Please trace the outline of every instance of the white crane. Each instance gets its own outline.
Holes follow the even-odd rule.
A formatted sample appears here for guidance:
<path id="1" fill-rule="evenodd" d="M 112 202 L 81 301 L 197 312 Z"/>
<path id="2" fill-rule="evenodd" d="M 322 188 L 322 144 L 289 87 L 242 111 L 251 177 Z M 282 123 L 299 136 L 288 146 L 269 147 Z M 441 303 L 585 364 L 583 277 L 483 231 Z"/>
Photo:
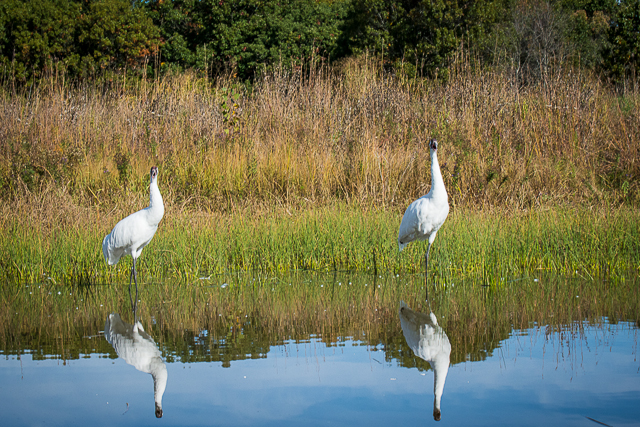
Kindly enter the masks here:
<path id="1" fill-rule="evenodd" d="M 163 415 L 162 404 L 162 399 L 166 386 L 168 374 L 166 366 L 162 359 L 161 354 L 155 342 L 144 330 L 141 323 L 137 319 L 134 310 L 134 326 L 123 321 L 118 313 L 111 313 L 106 320 L 104 332 L 106 340 L 112 345 L 119 357 L 123 359 L 126 363 L 133 366 L 138 370 L 152 375 L 154 386 L 155 416 L 160 419 Z"/>
<path id="2" fill-rule="evenodd" d="M 432 184 L 429 193 L 411 203 L 405 212 L 399 228 L 398 243 L 400 252 L 409 243 L 413 241 L 419 241 L 428 239 L 428 249 L 425 256 L 425 278 L 426 300 L 429 302 L 427 284 L 428 286 L 428 262 L 430 249 L 438 231 L 445 221 L 449 212 L 449 208 L 448 197 L 438 162 L 437 155 L 438 144 L 435 139 L 431 139 L 429 143 L 431 162 L 431 172 Z"/>
<path id="3" fill-rule="evenodd" d="M 441 418 L 441 400 L 450 363 L 451 345 L 449 340 L 443 329 L 438 325 L 436 316 L 431 311 L 429 315 L 411 310 L 403 300 L 400 304 L 399 314 L 401 325 L 406 342 L 413 351 L 416 356 L 421 358 L 429 363 L 434 373 L 434 405 L 433 414 L 434 420 L 439 421 Z"/>
<path id="4" fill-rule="evenodd" d="M 105 259 L 108 265 L 115 265 L 123 255 L 131 255 L 133 259 L 133 264 L 130 275 L 129 291 L 131 291 L 131 277 L 133 276 L 136 288 L 136 304 L 138 299 L 138 291 L 137 280 L 136 261 L 145 246 L 151 241 L 164 214 L 164 207 L 163 200 L 158 187 L 157 182 L 158 169 L 154 165 L 150 172 L 150 202 L 149 206 L 128 216 L 117 223 L 111 232 L 104 238 L 102 246 Z"/>

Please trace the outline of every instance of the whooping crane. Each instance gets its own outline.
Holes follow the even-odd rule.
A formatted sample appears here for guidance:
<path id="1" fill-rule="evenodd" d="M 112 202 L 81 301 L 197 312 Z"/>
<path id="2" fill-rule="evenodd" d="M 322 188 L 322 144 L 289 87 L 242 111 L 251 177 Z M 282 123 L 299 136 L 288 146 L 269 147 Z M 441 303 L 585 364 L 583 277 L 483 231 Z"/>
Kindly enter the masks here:
<path id="1" fill-rule="evenodd" d="M 151 241 L 164 214 L 164 203 L 157 184 L 158 169 L 154 165 L 150 172 L 150 202 L 149 206 L 128 216 L 117 223 L 111 232 L 104 238 L 102 246 L 105 259 L 108 265 L 115 265 L 123 255 L 131 255 L 133 259 L 133 264 L 130 275 L 129 292 L 130 290 L 132 275 L 136 288 L 136 304 L 138 299 L 138 289 L 137 280 L 136 261 L 145 246 Z"/>
<path id="2" fill-rule="evenodd" d="M 432 184 L 429 193 L 411 203 L 405 212 L 399 228 L 398 243 L 400 252 L 409 243 L 413 241 L 419 241 L 428 239 L 428 249 L 425 256 L 425 280 L 426 300 L 429 301 L 428 294 L 428 264 L 430 249 L 438 231 L 445 221 L 449 212 L 449 208 L 448 197 L 438 162 L 437 155 L 438 144 L 435 139 L 431 139 L 429 143 L 431 163 L 431 172 Z"/>

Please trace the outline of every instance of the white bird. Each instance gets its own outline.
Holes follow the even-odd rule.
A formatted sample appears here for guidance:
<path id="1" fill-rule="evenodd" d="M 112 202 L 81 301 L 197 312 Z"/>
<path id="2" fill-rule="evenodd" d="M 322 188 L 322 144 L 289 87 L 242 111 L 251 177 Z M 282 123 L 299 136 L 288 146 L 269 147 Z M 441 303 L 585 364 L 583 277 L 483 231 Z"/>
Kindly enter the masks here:
<path id="1" fill-rule="evenodd" d="M 108 265 L 115 265 L 123 255 L 131 255 L 133 259 L 133 264 L 130 275 L 129 292 L 131 289 L 131 277 L 133 276 L 136 288 L 136 303 L 138 290 L 137 281 L 136 261 L 143 249 L 152 239 L 164 214 L 164 207 L 163 200 L 158 187 L 157 182 L 158 169 L 154 165 L 150 172 L 150 202 L 149 206 L 128 216 L 117 223 L 111 232 L 104 238 L 102 246 L 105 259 Z"/>
<path id="2" fill-rule="evenodd" d="M 398 243 L 400 252 L 409 243 L 413 241 L 419 241 L 428 239 L 428 249 L 425 256 L 425 289 L 427 289 L 427 274 L 430 249 L 438 231 L 445 221 L 449 212 L 449 208 L 448 197 L 437 158 L 437 152 L 438 144 L 435 139 L 431 139 L 429 143 L 431 162 L 431 172 L 432 184 L 429 193 L 411 203 L 405 212 L 399 228 Z M 429 301 L 428 294 L 428 290 L 426 290 L 426 300 Z"/>
<path id="3" fill-rule="evenodd" d="M 141 323 L 136 319 L 134 326 L 123 321 L 118 313 L 112 313 L 108 317 L 105 323 L 104 335 L 106 339 L 114 348 L 119 357 L 123 359 L 126 363 L 133 366 L 138 370 L 152 375 L 154 386 L 155 414 L 157 418 L 161 418 L 163 414 L 162 405 L 162 399 L 166 386 L 168 374 L 166 366 L 162 359 L 161 354 L 155 342 L 144 330 Z"/>
<path id="4" fill-rule="evenodd" d="M 411 310 L 403 300 L 400 304 L 399 314 L 401 325 L 406 342 L 413 351 L 416 356 L 421 358 L 429 363 L 434 373 L 434 405 L 433 416 L 436 421 L 439 421 L 441 417 L 441 400 L 448 371 L 450 362 L 451 346 L 449 339 L 443 329 L 438 325 L 436 317 L 432 311 L 428 315 Z"/>

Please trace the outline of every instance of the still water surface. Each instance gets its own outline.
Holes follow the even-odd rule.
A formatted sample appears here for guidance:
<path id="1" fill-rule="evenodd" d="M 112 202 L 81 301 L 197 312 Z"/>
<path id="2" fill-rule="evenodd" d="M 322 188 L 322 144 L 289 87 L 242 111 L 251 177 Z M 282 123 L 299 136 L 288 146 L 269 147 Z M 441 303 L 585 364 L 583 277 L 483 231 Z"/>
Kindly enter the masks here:
<path id="1" fill-rule="evenodd" d="M 76 359 L 45 354 L 32 339 L 28 348 L 6 350 L 0 359 L 0 397 L 3 426 L 33 425 L 155 425 L 400 425 L 405 424 L 474 425 L 577 426 L 604 425 L 619 426 L 640 425 L 640 361 L 638 357 L 638 329 L 635 323 L 610 321 L 606 317 L 597 323 L 578 320 L 555 327 L 533 325 L 525 329 L 515 329 L 490 347 L 482 358 L 469 355 L 450 359 L 463 337 L 456 337 L 440 325 L 443 315 L 404 308 L 399 300 L 387 331 L 373 342 L 364 335 L 326 337 L 320 330 L 304 339 L 286 338 L 268 345 L 248 336 L 240 358 L 236 347 L 221 345 L 215 350 L 222 355 L 227 349 L 237 356 L 229 358 L 192 357 L 206 346 L 208 330 L 184 337 L 185 342 L 161 340 L 143 331 L 150 326 L 135 322 L 132 311 L 108 314 L 99 328 L 84 332 L 81 339 L 89 343 Z"/>

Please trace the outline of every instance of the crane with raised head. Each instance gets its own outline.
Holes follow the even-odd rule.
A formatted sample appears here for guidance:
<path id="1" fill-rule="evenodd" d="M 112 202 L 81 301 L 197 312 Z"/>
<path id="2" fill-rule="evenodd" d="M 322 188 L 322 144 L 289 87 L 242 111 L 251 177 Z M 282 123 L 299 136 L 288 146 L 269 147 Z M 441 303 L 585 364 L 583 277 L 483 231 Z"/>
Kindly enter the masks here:
<path id="1" fill-rule="evenodd" d="M 409 243 L 415 241 L 428 240 L 428 247 L 425 257 L 425 278 L 426 300 L 429 301 L 428 294 L 428 266 L 430 249 L 438 231 L 445 221 L 449 212 L 448 197 L 437 158 L 438 142 L 432 138 L 429 143 L 431 163 L 431 173 L 432 183 L 430 192 L 411 203 L 405 212 L 399 228 L 398 243 L 400 252 Z"/>
<path id="2" fill-rule="evenodd" d="M 105 259 L 108 265 L 116 265 L 122 256 L 131 255 L 133 259 L 133 265 L 130 273 L 129 292 L 131 289 L 132 277 L 136 287 L 136 304 L 138 299 L 138 292 L 136 262 L 143 249 L 152 239 L 164 214 L 164 206 L 162 197 L 157 184 L 158 170 L 154 165 L 150 172 L 150 202 L 149 206 L 130 215 L 118 222 L 113 229 L 103 240 L 102 248 Z"/>

